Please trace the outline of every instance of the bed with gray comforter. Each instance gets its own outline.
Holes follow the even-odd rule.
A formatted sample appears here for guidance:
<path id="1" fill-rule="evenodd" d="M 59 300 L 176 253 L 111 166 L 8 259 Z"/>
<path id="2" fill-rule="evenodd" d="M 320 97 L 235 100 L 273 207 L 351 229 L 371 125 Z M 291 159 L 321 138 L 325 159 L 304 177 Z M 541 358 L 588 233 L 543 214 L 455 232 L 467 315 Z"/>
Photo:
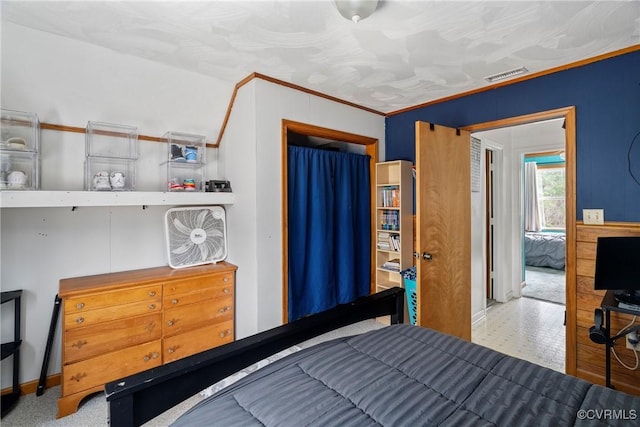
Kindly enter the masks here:
<path id="1" fill-rule="evenodd" d="M 201 402 L 178 419 L 174 426 L 432 426 L 531 426 L 636 425 L 640 416 L 640 398 L 609 389 L 446 335 L 422 327 L 400 324 L 358 335 L 326 342 L 290 355 L 255 372 Z"/>
<path id="2" fill-rule="evenodd" d="M 524 241 L 524 247 L 525 265 L 541 267 L 548 267 L 561 270 L 565 270 L 566 236 L 564 233 L 543 232 L 525 232 Z"/>

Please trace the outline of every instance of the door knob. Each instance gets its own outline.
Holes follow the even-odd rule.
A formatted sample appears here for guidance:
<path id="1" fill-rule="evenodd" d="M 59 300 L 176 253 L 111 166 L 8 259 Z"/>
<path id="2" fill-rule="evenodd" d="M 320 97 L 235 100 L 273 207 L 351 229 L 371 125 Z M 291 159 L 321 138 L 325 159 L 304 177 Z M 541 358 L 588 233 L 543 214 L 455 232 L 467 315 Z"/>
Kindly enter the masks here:
<path id="1" fill-rule="evenodd" d="M 430 261 L 433 258 L 431 254 L 426 252 L 422 252 L 424 253 L 422 255 L 423 259 L 428 260 Z"/>
<path id="2" fill-rule="evenodd" d="M 419 259 L 420 257 L 420 256 L 419 252 L 414 252 L 413 254 L 414 258 Z"/>

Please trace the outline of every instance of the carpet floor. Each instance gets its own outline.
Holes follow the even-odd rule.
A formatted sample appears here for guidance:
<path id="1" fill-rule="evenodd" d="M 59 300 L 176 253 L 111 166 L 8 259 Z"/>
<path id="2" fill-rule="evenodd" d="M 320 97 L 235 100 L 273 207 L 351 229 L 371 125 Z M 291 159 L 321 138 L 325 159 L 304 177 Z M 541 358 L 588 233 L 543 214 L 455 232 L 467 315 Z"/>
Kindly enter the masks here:
<path id="1" fill-rule="evenodd" d="M 542 267 L 526 266 L 525 271 L 525 286 L 522 290 L 522 295 L 526 297 L 538 299 L 564 305 L 566 304 L 566 290 L 565 271 Z"/>

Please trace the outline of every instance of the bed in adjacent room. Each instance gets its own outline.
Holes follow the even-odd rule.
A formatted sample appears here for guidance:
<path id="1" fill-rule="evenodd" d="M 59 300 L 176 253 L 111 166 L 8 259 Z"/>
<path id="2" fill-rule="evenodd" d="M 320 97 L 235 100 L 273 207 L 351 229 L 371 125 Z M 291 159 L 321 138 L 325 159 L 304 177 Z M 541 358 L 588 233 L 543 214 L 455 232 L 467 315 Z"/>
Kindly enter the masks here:
<path id="1" fill-rule="evenodd" d="M 120 426 L 139 425 L 167 408 L 201 390 L 207 381 L 211 384 L 235 370 L 261 359 L 268 353 L 277 351 L 334 327 L 385 314 L 392 316 L 392 325 L 351 337 L 344 337 L 324 342 L 288 355 L 243 378 L 199 403 L 176 420 L 175 426 L 214 425 L 227 426 L 413 426 L 428 425 L 451 426 L 520 426 L 625 425 L 633 415 L 640 416 L 640 398 L 590 383 L 427 328 L 402 324 L 404 291 L 396 288 L 360 300 L 356 303 L 305 318 L 284 326 L 107 385 L 106 390 L 111 424 Z M 607 419 L 601 425 L 593 414 L 614 410 L 627 418 Z"/>
<path id="2" fill-rule="evenodd" d="M 526 231 L 524 237 L 524 247 L 525 265 L 529 266 L 544 267 L 548 267 L 561 270 L 565 269 L 566 236 L 564 233 L 554 232 L 532 232 Z"/>

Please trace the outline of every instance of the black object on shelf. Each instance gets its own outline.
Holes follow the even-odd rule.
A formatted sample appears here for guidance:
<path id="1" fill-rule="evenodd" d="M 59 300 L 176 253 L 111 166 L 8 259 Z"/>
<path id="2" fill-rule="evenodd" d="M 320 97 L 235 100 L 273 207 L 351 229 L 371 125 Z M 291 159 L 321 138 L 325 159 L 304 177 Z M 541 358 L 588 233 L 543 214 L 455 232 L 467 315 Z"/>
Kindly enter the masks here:
<path id="1" fill-rule="evenodd" d="M 232 192 L 231 186 L 229 181 L 223 180 L 210 180 L 206 182 L 205 187 L 206 192 Z"/>
<path id="2" fill-rule="evenodd" d="M 19 399 L 20 395 L 19 374 L 19 353 L 21 342 L 21 333 L 20 329 L 21 319 L 21 300 L 22 290 L 1 292 L 1 303 L 3 304 L 7 302 L 14 301 L 14 341 L 1 344 L 1 360 L 13 355 L 13 371 L 12 392 L 1 396 L 1 417 L 4 417 L 15 405 Z"/>

